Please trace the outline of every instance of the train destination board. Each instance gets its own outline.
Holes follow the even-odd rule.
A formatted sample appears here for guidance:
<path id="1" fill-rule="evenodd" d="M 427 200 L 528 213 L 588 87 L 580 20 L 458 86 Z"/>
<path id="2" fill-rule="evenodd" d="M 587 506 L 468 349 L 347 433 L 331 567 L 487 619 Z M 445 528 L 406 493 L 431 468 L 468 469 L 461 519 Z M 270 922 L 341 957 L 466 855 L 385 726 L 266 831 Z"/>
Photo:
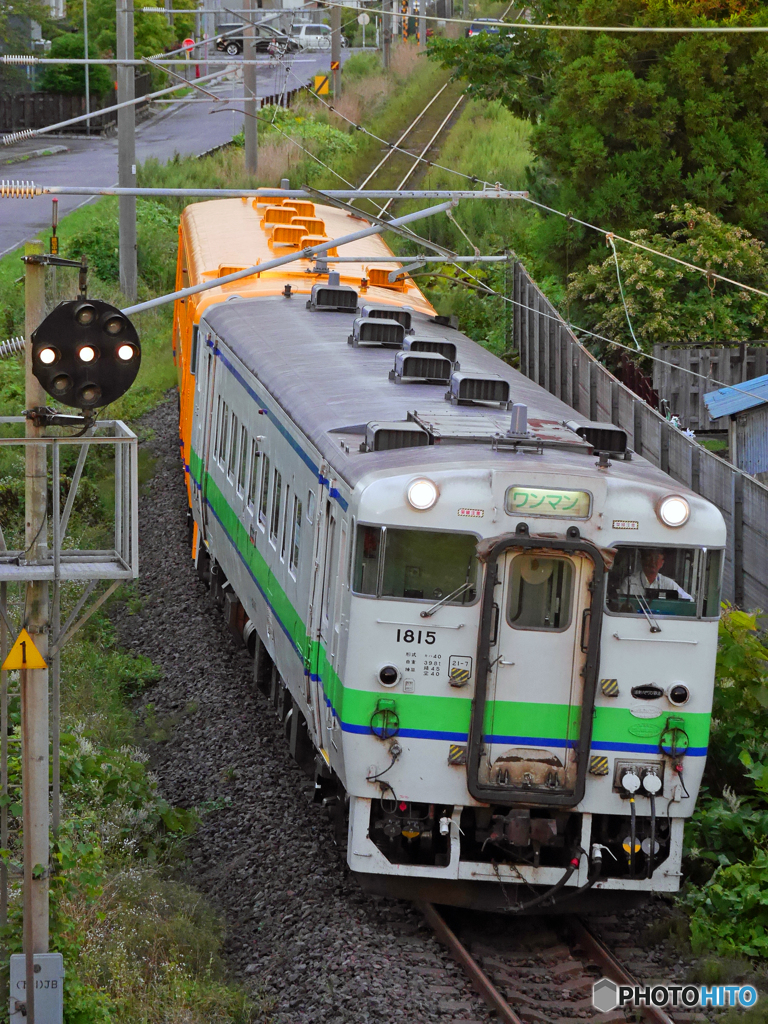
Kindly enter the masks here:
<path id="1" fill-rule="evenodd" d="M 505 508 L 508 514 L 521 513 L 525 515 L 550 518 L 588 518 L 590 513 L 591 495 L 587 491 L 550 488 L 513 486 L 506 491 Z"/>

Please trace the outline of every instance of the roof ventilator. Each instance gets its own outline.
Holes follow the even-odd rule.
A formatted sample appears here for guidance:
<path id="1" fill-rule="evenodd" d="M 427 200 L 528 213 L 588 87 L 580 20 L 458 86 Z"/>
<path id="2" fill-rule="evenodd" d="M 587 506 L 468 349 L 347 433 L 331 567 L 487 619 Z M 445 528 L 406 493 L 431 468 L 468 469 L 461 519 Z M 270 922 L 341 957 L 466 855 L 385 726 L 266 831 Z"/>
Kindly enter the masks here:
<path id="1" fill-rule="evenodd" d="M 602 453 L 619 457 L 627 461 L 631 460 L 631 451 L 627 446 L 628 437 L 624 430 L 611 424 L 599 423 L 591 421 L 581 422 L 572 420 L 564 422 L 566 427 L 584 439 L 593 448 L 593 453 L 598 455 Z"/>
<path id="2" fill-rule="evenodd" d="M 432 353 L 440 355 L 450 360 L 453 365 L 454 370 L 460 369 L 460 365 L 457 360 L 457 347 L 455 343 L 442 339 L 434 339 L 420 338 L 408 336 L 404 340 L 403 346 L 404 350 L 412 352 Z"/>
<path id="3" fill-rule="evenodd" d="M 359 317 L 353 321 L 353 332 L 348 338 L 348 343 L 354 346 L 363 345 L 398 348 L 402 348 L 405 331 L 404 326 L 396 320 Z"/>
<path id="4" fill-rule="evenodd" d="M 399 384 L 405 383 L 447 384 L 451 379 L 452 365 L 450 360 L 438 354 L 413 353 L 403 351 L 396 353 L 394 369 L 389 372 L 389 379 Z"/>
<path id="5" fill-rule="evenodd" d="M 366 426 L 366 433 L 365 440 L 360 446 L 360 452 L 372 452 L 430 445 L 430 437 L 427 431 L 414 422 L 395 421 L 393 422 L 369 422 Z"/>
<path id="6" fill-rule="evenodd" d="M 381 304 L 372 304 L 368 303 L 361 307 L 361 316 L 373 319 L 385 319 L 396 320 L 404 326 L 406 333 L 411 332 L 412 320 L 411 312 L 408 308 Z"/>
<path id="7" fill-rule="evenodd" d="M 497 405 L 503 408 L 509 408 L 510 398 L 510 383 L 496 374 L 487 374 L 472 372 L 454 372 L 450 378 L 450 387 L 445 397 L 453 404 L 464 405 L 489 404 Z"/>
<path id="8" fill-rule="evenodd" d="M 358 294 L 357 290 L 348 286 L 341 286 L 338 272 L 331 272 L 328 276 L 328 284 L 316 284 L 312 286 L 311 295 L 306 308 L 321 311 L 357 312 Z"/>

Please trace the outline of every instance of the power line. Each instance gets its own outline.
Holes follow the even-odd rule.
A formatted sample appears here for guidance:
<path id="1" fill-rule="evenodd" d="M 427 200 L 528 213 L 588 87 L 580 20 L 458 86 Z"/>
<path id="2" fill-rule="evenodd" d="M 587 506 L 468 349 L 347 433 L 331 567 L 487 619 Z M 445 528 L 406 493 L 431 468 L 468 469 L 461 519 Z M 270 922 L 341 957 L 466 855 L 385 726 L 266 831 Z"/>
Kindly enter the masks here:
<path id="1" fill-rule="evenodd" d="M 763 34 L 768 33 L 768 26 L 602 26 L 568 25 L 541 23 L 494 21 L 483 21 L 484 27 L 510 28 L 537 31 L 591 32 L 595 33 L 614 32 L 626 34 L 644 33 L 661 34 Z M 471 25 L 478 19 L 444 18 L 434 15 L 419 15 L 429 20 L 450 23 Z M 327 7 L 341 7 L 370 13 L 370 8 L 350 3 L 333 0 L 324 0 Z"/>

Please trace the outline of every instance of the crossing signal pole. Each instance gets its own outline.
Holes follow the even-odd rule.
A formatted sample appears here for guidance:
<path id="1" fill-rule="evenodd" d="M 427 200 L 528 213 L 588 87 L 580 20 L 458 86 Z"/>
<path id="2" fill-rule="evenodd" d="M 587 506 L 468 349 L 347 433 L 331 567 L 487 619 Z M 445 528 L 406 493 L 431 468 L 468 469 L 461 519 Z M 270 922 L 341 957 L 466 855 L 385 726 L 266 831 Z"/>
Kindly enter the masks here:
<path id="1" fill-rule="evenodd" d="M 137 255 L 136 198 L 132 196 L 119 196 L 119 273 L 121 290 L 130 303 L 135 303 L 137 296 Z M 118 134 L 118 185 L 123 188 L 134 188 L 136 183 L 135 110 L 133 105 L 118 108 L 117 114 Z M 134 25 L 133 0 L 117 0 L 116 21 L 117 45 L 117 56 L 119 60 L 134 60 Z M 117 66 L 118 104 L 135 99 L 134 69 L 131 65 L 121 64 Z"/>

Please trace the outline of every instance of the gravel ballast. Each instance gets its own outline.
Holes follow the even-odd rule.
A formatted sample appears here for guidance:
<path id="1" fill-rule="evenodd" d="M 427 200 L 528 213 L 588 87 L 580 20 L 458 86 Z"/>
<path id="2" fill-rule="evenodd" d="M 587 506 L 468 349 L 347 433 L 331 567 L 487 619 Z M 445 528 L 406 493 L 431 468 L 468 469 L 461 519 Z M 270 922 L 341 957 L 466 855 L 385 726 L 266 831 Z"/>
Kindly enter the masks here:
<path id="1" fill-rule="evenodd" d="M 203 809 L 203 825 L 188 843 L 189 882 L 202 890 L 223 913 L 227 927 L 226 951 L 233 981 L 240 981 L 274 1000 L 274 1023 L 414 1021 L 486 1021 L 490 1019 L 459 970 L 426 929 L 419 914 L 409 904 L 366 896 L 350 875 L 324 810 L 311 802 L 312 784 L 291 759 L 281 728 L 269 704 L 253 684 L 253 661 L 227 630 L 220 612 L 211 605 L 206 588 L 197 578 L 187 545 L 186 522 L 187 502 L 179 458 L 176 396 L 143 418 L 142 427 L 151 437 L 142 446 L 156 461 L 155 472 L 140 499 L 140 611 L 120 618 L 119 633 L 122 646 L 149 657 L 165 671 L 163 680 L 144 694 L 138 710 L 140 720 L 149 714 L 152 760 L 164 796 L 175 804 Z"/>

